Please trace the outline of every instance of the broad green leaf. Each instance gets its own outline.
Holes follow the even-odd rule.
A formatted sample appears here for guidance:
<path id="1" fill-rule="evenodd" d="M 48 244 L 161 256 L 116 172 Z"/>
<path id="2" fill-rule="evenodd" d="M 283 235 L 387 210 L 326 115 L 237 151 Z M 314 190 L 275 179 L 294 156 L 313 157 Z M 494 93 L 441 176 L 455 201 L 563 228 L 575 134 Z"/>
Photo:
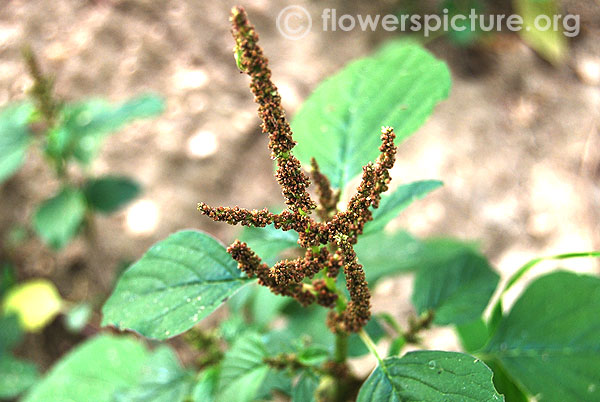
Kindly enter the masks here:
<path id="1" fill-rule="evenodd" d="M 8 399 L 15 398 L 33 385 L 39 378 L 39 373 L 37 367 L 32 363 L 17 359 L 0 351 L 0 399 Z"/>
<path id="2" fill-rule="evenodd" d="M 120 329 L 134 330 L 149 338 L 166 339 L 186 331 L 211 313 L 240 288 L 252 280 L 242 277 L 236 263 L 217 240 L 201 231 L 179 231 L 151 247 L 142 258 L 126 270 L 119 280 L 113 293 L 104 305 L 102 325 L 113 325 Z"/>
<path id="3" fill-rule="evenodd" d="M 267 263 L 272 265 L 279 260 L 279 255 L 284 251 L 293 248 L 299 247 L 297 243 L 298 239 L 297 233 L 293 231 L 284 231 L 277 229 L 272 224 L 263 228 L 249 227 L 244 227 L 239 240 L 246 242 L 255 253 L 259 256 Z"/>
<path id="4" fill-rule="evenodd" d="M 172 350 L 166 346 L 162 346 L 155 351 L 147 360 L 142 369 L 140 380 L 137 384 L 125 390 L 117 390 L 114 397 L 114 402 L 160 402 L 164 401 L 173 402 L 186 402 L 191 394 L 194 378 L 193 374 L 182 369 L 177 358 Z"/>
<path id="5" fill-rule="evenodd" d="M 268 356 L 265 346 L 259 335 L 254 333 L 247 333 L 236 342 L 233 346 L 226 354 L 222 364 L 221 373 L 219 381 L 219 400 L 231 402 L 249 402 L 254 400 L 270 370 L 269 366 L 264 362 L 264 358 Z"/>
<path id="6" fill-rule="evenodd" d="M 473 321 L 456 326 L 456 331 L 459 337 L 462 347 L 463 345 L 464 350 L 470 353 L 477 351 L 484 347 L 487 343 L 489 339 L 489 330 L 483 319 L 480 317 Z"/>
<path id="7" fill-rule="evenodd" d="M 530 400 L 526 395 L 509 377 L 500 364 L 493 362 L 494 361 L 489 362 L 485 362 L 492 370 L 494 374 L 493 380 L 494 386 L 499 393 L 504 396 L 507 401 L 512 402 L 527 402 Z"/>
<path id="8" fill-rule="evenodd" d="M 278 316 L 281 311 L 285 306 L 294 301 L 291 298 L 273 294 L 270 289 L 256 284 L 256 291 L 251 300 L 250 309 L 252 316 L 252 322 L 260 326 L 267 326 L 272 320 Z"/>
<path id="9" fill-rule="evenodd" d="M 524 41 L 544 58 L 552 63 L 559 63 L 564 60 L 567 53 L 568 47 L 567 39 L 562 32 L 562 21 L 557 28 L 553 29 L 552 25 L 547 29 L 539 29 L 535 22 L 539 18 L 540 28 L 547 23 L 547 20 L 552 21 L 554 17 L 560 15 L 560 6 L 558 0 L 513 0 L 513 4 L 516 12 L 523 17 L 523 29 L 519 30 L 519 34 Z"/>
<path id="10" fill-rule="evenodd" d="M 304 165 L 309 166 L 311 157 L 315 157 L 323 173 L 328 176 L 334 188 L 343 188 L 351 179 L 361 173 L 363 166 L 377 158 L 379 151 L 381 126 L 394 126 L 398 143 L 418 129 L 431 113 L 436 104 L 447 97 L 450 89 L 450 74 L 446 65 L 417 44 L 405 41 L 389 43 L 373 56 L 352 62 L 340 72 L 324 81 L 303 104 L 291 123 L 298 144 L 294 150 L 295 154 Z"/>
<path id="11" fill-rule="evenodd" d="M 255 331 L 259 330 L 261 328 L 257 328 L 252 325 L 247 323 L 245 319 L 241 313 L 233 313 L 226 319 L 220 322 L 219 329 L 219 336 L 229 344 L 233 343 L 245 332 L 250 330 Z M 241 292 L 245 290 L 244 287 Z"/>
<path id="12" fill-rule="evenodd" d="M 388 194 L 383 194 L 379 207 L 373 211 L 373 220 L 365 225 L 364 232 L 365 235 L 382 231 L 388 223 L 398 216 L 400 212 L 406 208 L 416 200 L 424 198 L 427 194 L 443 185 L 442 181 L 432 180 L 419 181 L 399 186 L 396 190 Z"/>
<path id="13" fill-rule="evenodd" d="M 134 120 L 156 116 L 164 111 L 164 102 L 162 98 L 156 95 L 148 94 L 136 97 L 122 103 L 113 105 L 102 99 L 93 99 L 65 105 L 61 111 L 61 123 L 59 127 L 51 132 L 48 139 L 48 152 L 55 157 L 67 158 L 73 156 L 82 163 L 89 164 L 98 152 L 105 137 L 110 134 L 117 131 L 127 124 Z"/>
<path id="14" fill-rule="evenodd" d="M 107 335 L 101 335 L 82 344 L 63 357 L 25 397 L 23 402 L 76 401 L 110 402 L 116 390 L 126 388 L 136 383 L 140 378 L 144 364 L 147 360 L 148 354 L 142 343 L 129 337 L 118 337 Z"/>
<path id="15" fill-rule="evenodd" d="M 111 213 L 116 211 L 138 196 L 141 190 L 140 185 L 131 179 L 126 177 L 110 176 L 104 176 L 99 178 L 89 180 L 85 185 L 84 191 L 88 204 L 93 208 L 104 213 Z"/>
<path id="16" fill-rule="evenodd" d="M 492 383 L 492 372 L 483 362 L 469 355 L 453 352 L 429 351 L 408 352 L 403 358 L 393 357 L 386 358 L 372 373 L 360 389 L 357 402 L 386 401 L 395 402 L 408 401 L 425 401 L 429 402 L 502 401 L 503 399 L 495 390 Z"/>
<path id="17" fill-rule="evenodd" d="M 273 400 L 273 395 L 275 391 L 286 395 L 290 395 L 292 390 L 292 384 L 289 372 L 282 370 L 271 369 L 262 383 L 256 395 L 256 400 Z"/>
<path id="18" fill-rule="evenodd" d="M 535 280 L 524 292 L 514 305 L 507 316 L 503 318 L 492 339 L 485 349 L 485 353 L 494 357 L 520 386 L 539 399 L 545 401 L 585 401 L 600 400 L 600 297 L 600 278 L 565 272 L 555 272 Z"/>
<path id="19" fill-rule="evenodd" d="M 5 352 L 12 349 L 15 346 L 22 340 L 23 334 L 19 321 L 19 316 L 14 313 L 6 314 L 2 313 L 4 314 L 0 314 L 0 355 Z"/>
<path id="20" fill-rule="evenodd" d="M 192 402 L 216 402 L 217 391 L 218 383 L 220 372 L 220 367 L 210 367 L 202 372 L 199 380 L 194 388 L 192 398 Z"/>
<path id="21" fill-rule="evenodd" d="M 86 206 L 85 198 L 82 192 L 76 189 L 65 187 L 60 193 L 52 198 L 45 201 L 39 206 L 33 218 L 33 226 L 38 235 L 51 247 L 58 250 L 68 244 L 71 239 L 75 236 L 80 228 L 85 216 Z"/>
<path id="22" fill-rule="evenodd" d="M 469 323 L 480 317 L 487 306 L 499 280 L 499 275 L 493 271 L 486 258 L 471 251 L 470 247 L 465 247 L 462 253 L 440 263 L 424 266 L 417 272 L 413 290 L 412 301 L 419 315 L 431 309 L 435 314 L 434 323 L 441 325 L 453 324 L 458 325 Z"/>
<path id="23" fill-rule="evenodd" d="M 56 315 L 61 311 L 62 305 L 62 300 L 55 286 L 47 280 L 43 279 L 36 279 L 21 283 L 11 288 L 5 297 L 2 306 L 3 314 L 17 314 L 21 327 L 27 331 L 36 332 L 42 329 L 53 320 Z"/>
<path id="24" fill-rule="evenodd" d="M 316 402 L 315 393 L 319 385 L 319 378 L 315 374 L 305 371 L 301 375 L 298 381 L 292 390 L 292 402 Z"/>
<path id="25" fill-rule="evenodd" d="M 540 263 L 546 261 L 574 259 L 575 258 L 581 258 L 600 257 L 600 251 L 593 251 L 591 252 L 578 252 L 568 253 L 550 256 L 546 256 L 535 258 L 529 261 L 517 270 L 506 282 L 501 291 L 497 301 L 492 310 L 491 315 L 488 321 L 488 326 L 490 329 L 490 333 L 494 333 L 503 317 L 503 313 L 502 302 L 503 298 L 510 289 L 527 273 Z"/>
<path id="26" fill-rule="evenodd" d="M 325 348 L 327 350 L 334 351 L 335 337 L 327 328 L 325 324 L 327 317 L 328 310 L 316 305 L 313 305 L 303 309 L 299 304 L 295 303 L 288 306 L 284 311 L 288 321 L 288 325 L 284 331 L 290 339 L 302 338 L 303 337 L 307 338 L 312 346 Z M 351 334 L 348 340 L 348 353 L 350 357 L 357 357 L 368 353 L 368 350 L 357 334 Z M 376 319 L 372 318 L 365 327 L 365 330 L 375 342 L 379 341 L 385 333 L 384 329 Z"/>
<path id="27" fill-rule="evenodd" d="M 415 268 L 415 263 L 417 259 L 424 251 L 424 244 L 406 232 L 399 231 L 392 234 L 382 233 L 383 232 L 367 235 L 359 236 L 355 249 L 359 262 L 363 265 L 369 286 L 372 287 L 382 278 L 407 272 Z"/>
<path id="28" fill-rule="evenodd" d="M 34 109 L 33 105 L 29 103 L 22 103 L 13 105 L 3 108 L 0 112 L 0 184 L 15 173 L 21 167 L 25 160 L 26 152 L 31 139 L 28 125 L 30 117 Z"/>
<path id="29" fill-rule="evenodd" d="M 465 253 L 467 249 L 474 252 L 478 249 L 476 245 L 462 242 L 453 239 L 435 238 L 420 240 L 415 238 L 406 232 L 400 231 L 390 234 L 380 232 L 367 235 L 359 236 L 355 249 L 360 263 L 364 266 L 366 276 L 369 286 L 373 286 L 383 277 L 409 272 L 417 271 L 423 267 L 434 265 L 441 265 L 454 258 Z"/>

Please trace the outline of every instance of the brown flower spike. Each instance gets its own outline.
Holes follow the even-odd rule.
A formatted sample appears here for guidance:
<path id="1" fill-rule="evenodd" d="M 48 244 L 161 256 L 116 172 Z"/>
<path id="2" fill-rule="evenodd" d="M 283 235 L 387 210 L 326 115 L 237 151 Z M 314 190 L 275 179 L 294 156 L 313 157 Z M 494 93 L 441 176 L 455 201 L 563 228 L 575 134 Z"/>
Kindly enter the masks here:
<path id="1" fill-rule="evenodd" d="M 288 209 L 279 214 L 274 214 L 265 209 L 259 211 L 239 208 L 211 207 L 203 203 L 198 203 L 198 210 L 213 220 L 246 226 L 263 227 L 273 223 L 276 229 L 296 231 L 299 236 L 298 245 L 305 249 L 304 256 L 293 260 L 283 260 L 270 267 L 266 264 L 244 243 L 237 240 L 227 249 L 244 273 L 250 277 L 256 277 L 260 285 L 268 287 L 276 294 L 293 297 L 303 305 L 315 303 L 333 309 L 329 314 L 328 325 L 336 333 L 359 332 L 370 319 L 370 294 L 363 269 L 358 260 L 353 248 L 366 223 L 372 219 L 371 209 L 379 206 L 381 194 L 387 190 L 390 180 L 389 170 L 394 166 L 396 149 L 394 143 L 395 135 L 391 127 L 382 128 L 380 154 L 376 162 L 363 167 L 362 180 L 345 211 L 338 213 L 339 191 L 332 191 L 328 178 L 320 171 L 316 159 L 311 161 L 311 174 L 316 185 L 319 206 L 312 200 L 307 190 L 310 182 L 299 161 L 292 153 L 295 143 L 281 104 L 281 99 L 276 87 L 272 82 L 267 60 L 258 44 L 258 37 L 243 8 L 237 7 L 232 10 L 232 31 L 236 44 L 234 50 L 239 68 L 251 77 L 250 89 L 254 93 L 263 132 L 269 136 L 269 149 L 277 164 L 276 178 L 281 188 Z M 347 303 L 334 281 L 343 267 L 350 299 Z M 318 221 L 312 218 L 310 213 L 317 208 Z"/>

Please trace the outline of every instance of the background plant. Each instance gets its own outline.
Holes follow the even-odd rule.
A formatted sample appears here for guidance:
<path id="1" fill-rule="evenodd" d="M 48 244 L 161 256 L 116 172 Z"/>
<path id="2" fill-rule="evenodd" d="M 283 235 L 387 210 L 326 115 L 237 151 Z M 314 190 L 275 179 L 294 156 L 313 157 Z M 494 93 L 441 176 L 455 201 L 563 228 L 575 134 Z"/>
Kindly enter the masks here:
<path id="1" fill-rule="evenodd" d="M 56 250 L 62 248 L 76 235 L 95 213 L 113 213 L 125 205 L 140 193 L 140 185 L 128 177 L 113 174 L 99 177 L 93 177 L 90 167 L 100 150 L 103 142 L 107 137 L 135 119 L 154 117 L 165 109 L 162 99 L 155 95 L 143 95 L 115 105 L 101 99 L 94 99 L 77 102 L 64 102 L 55 95 L 52 79 L 42 73 L 39 63 L 29 47 L 22 52 L 33 83 L 29 92 L 30 100 L 6 106 L 0 112 L 0 183 L 15 174 L 25 162 L 27 153 L 32 148 L 41 151 L 48 165 L 60 183 L 60 188 L 55 195 L 40 204 L 32 218 L 32 227 L 45 243 Z"/>
<path id="2" fill-rule="evenodd" d="M 515 14 L 521 16 L 523 23 L 523 28 L 517 33 L 525 43 L 550 63 L 557 64 L 564 62 L 568 52 L 568 40 L 561 30 L 563 25 L 558 26 L 559 30 L 539 30 L 534 22 L 538 16 L 546 16 L 553 20 L 555 16 L 561 16 L 565 14 L 563 2 L 556 0 L 514 0 L 510 2 L 495 2 L 487 0 L 445 0 L 437 2 L 437 12 L 440 16 L 447 15 L 449 19 L 459 15 L 465 17 L 465 20 L 456 20 L 460 28 L 455 30 L 451 27 L 447 33 L 440 32 L 433 35 L 438 36 L 444 35 L 452 43 L 458 46 L 469 48 L 483 48 L 492 43 L 498 31 L 488 32 L 482 31 L 478 23 L 473 31 L 469 17 L 472 9 L 478 15 L 486 16 L 486 21 L 490 16 Z M 399 5 L 400 13 L 411 15 L 433 11 L 424 9 L 423 4 L 402 1 Z"/>
<path id="3" fill-rule="evenodd" d="M 59 188 L 55 195 L 38 205 L 31 220 L 31 226 L 37 235 L 54 250 L 63 249 L 78 233 L 85 232 L 89 241 L 93 243 L 93 219 L 95 214 L 109 214 L 117 211 L 140 194 L 141 186 L 129 177 L 114 174 L 95 176 L 90 166 L 97 156 L 105 139 L 135 119 L 148 118 L 161 113 L 164 107 L 162 98 L 151 94 L 139 96 L 114 106 L 102 98 L 67 103 L 55 95 L 52 79 L 42 73 L 38 60 L 30 48 L 24 48 L 23 56 L 33 82 L 27 100 L 5 106 L 0 112 L 0 183 L 7 180 L 19 170 L 26 161 L 28 152 L 39 152 L 59 183 Z M 35 364 L 14 357 L 10 351 L 22 340 L 24 332 L 39 332 L 59 314 L 64 312 L 65 328 L 76 333 L 83 328 L 90 316 L 92 307 L 86 302 L 75 304 L 62 299 L 54 284 L 49 280 L 38 278 L 18 282 L 15 266 L 2 261 L 0 303 L 0 398 L 13 398 L 28 388 L 40 377 Z M 18 246 L 28 235 L 26 228 L 15 222 L 15 228 L 1 247 L 9 251 Z"/>

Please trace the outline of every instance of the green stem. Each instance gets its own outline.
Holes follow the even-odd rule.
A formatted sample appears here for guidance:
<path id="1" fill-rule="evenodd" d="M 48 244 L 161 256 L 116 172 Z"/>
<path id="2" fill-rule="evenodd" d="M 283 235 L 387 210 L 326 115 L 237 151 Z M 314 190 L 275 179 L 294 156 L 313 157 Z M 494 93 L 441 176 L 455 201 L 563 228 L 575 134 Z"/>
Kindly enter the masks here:
<path id="1" fill-rule="evenodd" d="M 592 251 L 590 252 L 580 252 L 563 254 L 536 258 L 523 265 L 517 272 L 510 277 L 500 294 L 496 303 L 492 311 L 497 314 L 502 312 L 502 299 L 515 283 L 540 262 L 554 260 L 561 260 L 574 258 L 593 257 L 600 257 L 600 251 Z"/>
<path id="2" fill-rule="evenodd" d="M 363 328 L 358 334 L 361 339 L 366 346 L 369 350 L 377 359 L 380 364 L 383 364 L 383 361 L 380 356 L 376 349 L 375 343 L 373 341 Z"/>
<path id="3" fill-rule="evenodd" d="M 343 333 L 337 333 L 335 336 L 335 344 L 334 359 L 336 363 L 345 363 L 347 358 L 348 348 L 348 335 Z"/>
<path id="4" fill-rule="evenodd" d="M 375 316 L 379 318 L 385 322 L 395 331 L 397 335 L 402 335 L 404 332 L 400 325 L 399 324 L 391 314 L 387 313 L 383 312 L 385 313 L 380 313 Z"/>

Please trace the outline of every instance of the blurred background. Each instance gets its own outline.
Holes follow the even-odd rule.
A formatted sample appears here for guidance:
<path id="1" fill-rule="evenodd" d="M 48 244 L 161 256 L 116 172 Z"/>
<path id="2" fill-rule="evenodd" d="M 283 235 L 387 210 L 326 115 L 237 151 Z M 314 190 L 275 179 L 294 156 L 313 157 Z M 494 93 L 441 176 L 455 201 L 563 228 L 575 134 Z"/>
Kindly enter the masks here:
<path id="1" fill-rule="evenodd" d="M 244 5 L 257 28 L 287 112 L 291 117 L 319 82 L 354 59 L 368 55 L 386 41 L 403 36 L 400 32 L 323 31 L 319 25 L 323 8 L 336 8 L 339 14 L 438 13 L 447 4 L 475 5 L 487 14 L 513 13 L 513 3 L 495 0 L 462 2 L 420 1 L 295 1 L 307 9 L 316 22 L 308 36 L 299 41 L 288 40 L 276 30 L 276 16 L 290 2 L 278 1 L 57 0 L 45 1 L 0 0 L 0 107 L 26 98 L 34 82 L 21 53 L 22 46 L 29 44 L 43 72 L 55 78 L 55 97 L 67 102 L 98 96 L 116 103 L 149 91 L 165 98 L 165 112 L 153 118 L 136 121 L 105 140 L 98 157 L 87 169 L 95 175 L 114 173 L 129 176 L 141 184 L 142 193 L 117 214 L 95 217 L 93 233 L 78 237 L 57 252 L 33 235 L 30 223 L 38 205 L 58 191 L 60 183 L 40 152 L 30 152 L 18 173 L 0 185 L 0 260 L 13 267 L 17 282 L 33 278 L 49 278 L 64 300 L 76 303 L 87 301 L 95 307 L 91 323 L 98 327 L 100 306 L 113 287 L 118 273 L 155 242 L 182 228 L 200 228 L 228 243 L 234 239 L 238 228 L 211 222 L 196 211 L 196 203 L 254 208 L 282 205 L 281 193 L 272 175 L 266 136 L 261 133 L 247 77 L 238 71 L 232 55 L 233 41 L 229 32 L 229 10 L 235 3 Z M 393 175 L 395 184 L 424 179 L 443 179 L 445 186 L 410 208 L 392 224 L 419 236 L 450 236 L 481 242 L 482 249 L 505 278 L 535 256 L 600 249 L 600 4 L 595 0 L 557 1 L 562 12 L 581 15 L 581 34 L 558 46 L 557 57 L 549 57 L 511 31 L 465 37 L 445 33 L 424 40 L 426 47 L 451 67 L 453 86 L 450 97 L 439 106 L 427 123 L 401 146 Z M 46 368 L 86 334 L 67 332 L 58 318 L 42 331 L 29 335 L 17 352 Z M 375 310 L 393 310 L 398 316 L 410 311 L 410 277 L 382 282 L 376 291 Z M 575 271 L 600 273 L 597 261 L 588 259 L 568 263 Z M 432 341 L 452 344 L 445 333 L 434 333 Z"/>

